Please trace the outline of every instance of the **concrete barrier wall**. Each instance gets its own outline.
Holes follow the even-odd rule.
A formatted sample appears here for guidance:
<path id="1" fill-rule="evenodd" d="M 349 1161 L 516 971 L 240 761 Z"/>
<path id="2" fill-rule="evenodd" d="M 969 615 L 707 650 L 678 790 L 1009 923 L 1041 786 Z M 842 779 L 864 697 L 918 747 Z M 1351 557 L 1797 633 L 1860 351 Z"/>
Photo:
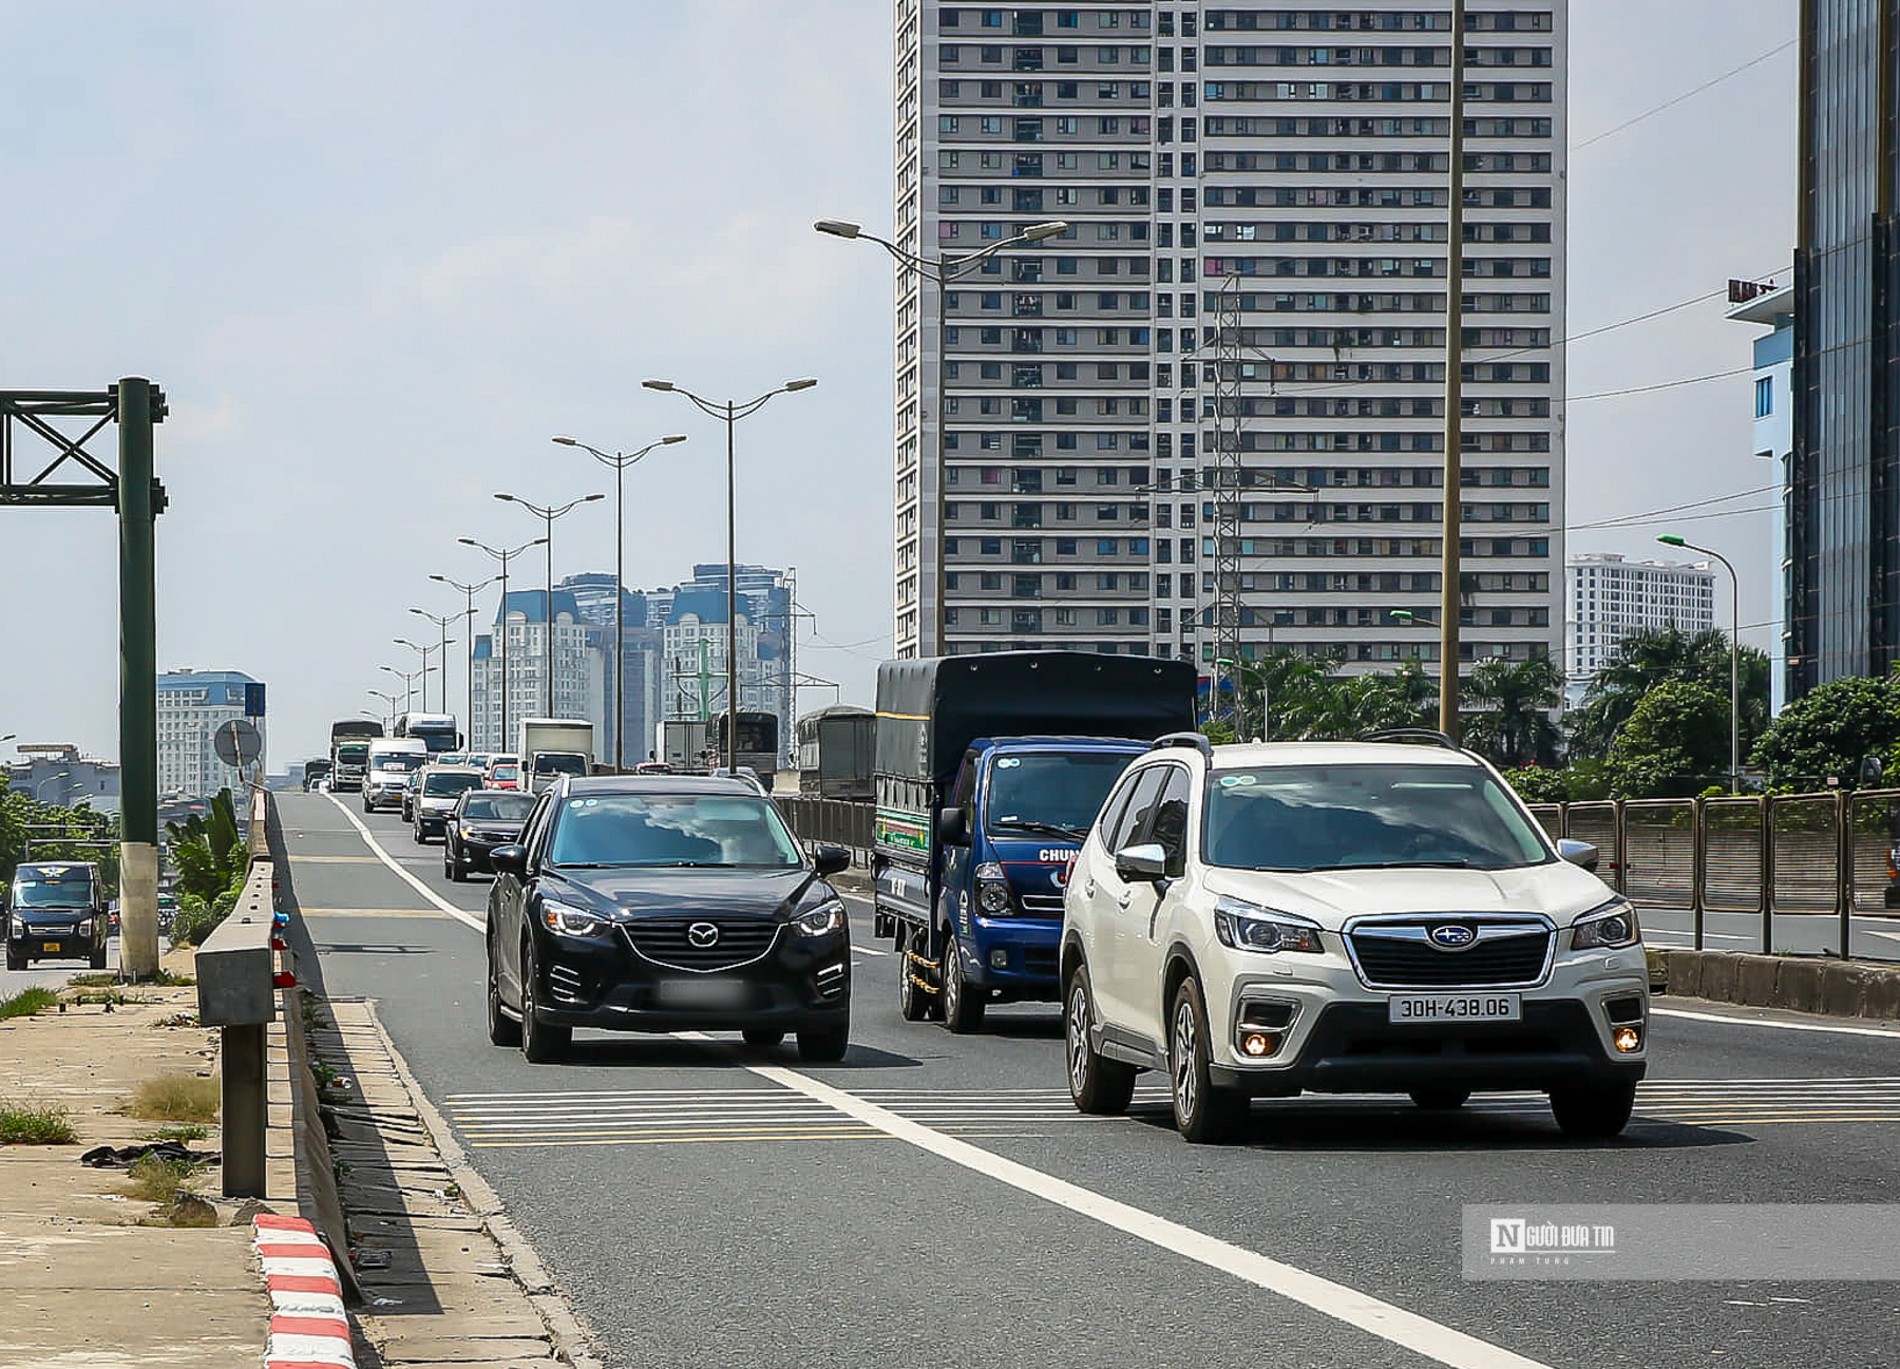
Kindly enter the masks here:
<path id="1" fill-rule="evenodd" d="M 1900 966 L 1813 957 L 1763 955 L 1739 952 L 1661 949 L 1652 953 L 1660 960 L 1668 996 L 1852 1018 L 1900 1021 Z"/>

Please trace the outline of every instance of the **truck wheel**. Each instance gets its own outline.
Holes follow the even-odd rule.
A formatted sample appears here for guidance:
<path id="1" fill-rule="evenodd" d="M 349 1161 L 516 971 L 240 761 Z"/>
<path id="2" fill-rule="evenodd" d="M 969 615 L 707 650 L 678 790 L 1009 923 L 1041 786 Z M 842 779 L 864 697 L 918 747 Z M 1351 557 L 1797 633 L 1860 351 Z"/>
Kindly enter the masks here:
<path id="1" fill-rule="evenodd" d="M 958 941 L 954 932 L 948 932 L 946 936 L 942 953 L 940 976 L 940 999 L 944 1025 L 954 1034 L 972 1034 L 982 1027 L 986 1003 L 983 991 L 970 987 L 963 978 Z"/>
<path id="2" fill-rule="evenodd" d="M 1081 1113 L 1097 1115 L 1121 1115 L 1127 1110 L 1135 1086 L 1137 1073 L 1136 1067 L 1102 1057 L 1090 1044 L 1093 1021 L 1092 991 L 1086 967 L 1078 965 L 1068 981 L 1065 994 L 1065 1043 L 1072 1100 Z"/>
<path id="3" fill-rule="evenodd" d="M 1550 1101 L 1555 1120 L 1566 1136 L 1581 1139 L 1608 1139 L 1619 1135 L 1625 1128 L 1631 1116 L 1636 1092 L 1635 1082 L 1601 1084 L 1551 1090 Z"/>
<path id="4" fill-rule="evenodd" d="M 1209 1068 L 1209 1029 L 1198 983 L 1190 976 L 1177 988 L 1170 1017 L 1169 1064 L 1172 1102 L 1177 1128 L 1185 1140 L 1197 1144 L 1222 1144 L 1233 1140 L 1244 1127 L 1250 1103 L 1245 1095 L 1212 1084 Z"/>
<path id="5" fill-rule="evenodd" d="M 28 959 L 24 946 L 9 942 L 6 948 L 6 968 L 10 971 L 20 971 L 28 968 Z"/>
<path id="6" fill-rule="evenodd" d="M 920 970 L 911 960 L 911 954 L 926 937 L 920 932 L 914 934 L 907 931 L 899 938 L 899 1003 L 900 1015 L 904 1021 L 917 1022 L 930 1020 L 934 1016 L 937 997 L 915 982 Z"/>
<path id="7" fill-rule="evenodd" d="M 1422 1109 L 1432 1111 L 1449 1111 L 1462 1108 L 1470 1096 L 1471 1090 L 1446 1087 L 1417 1089 L 1410 1092 L 1410 1096 L 1415 1105 Z"/>

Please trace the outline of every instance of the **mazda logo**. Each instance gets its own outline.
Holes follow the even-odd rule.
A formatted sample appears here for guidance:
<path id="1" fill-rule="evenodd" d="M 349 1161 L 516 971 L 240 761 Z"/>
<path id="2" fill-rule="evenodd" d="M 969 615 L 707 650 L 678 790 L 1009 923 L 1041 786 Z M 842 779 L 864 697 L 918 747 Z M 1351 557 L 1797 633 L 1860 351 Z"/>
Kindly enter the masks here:
<path id="1" fill-rule="evenodd" d="M 703 949 L 713 947 L 720 938 L 720 931 L 716 924 L 708 922 L 697 922 L 690 925 L 687 930 L 687 939 L 692 946 Z"/>
<path id="2" fill-rule="evenodd" d="M 1477 938 L 1477 932 L 1470 926 L 1458 924 L 1444 924 L 1430 928 L 1428 937 L 1432 944 L 1440 949 L 1451 951 L 1460 951 L 1474 944 Z"/>

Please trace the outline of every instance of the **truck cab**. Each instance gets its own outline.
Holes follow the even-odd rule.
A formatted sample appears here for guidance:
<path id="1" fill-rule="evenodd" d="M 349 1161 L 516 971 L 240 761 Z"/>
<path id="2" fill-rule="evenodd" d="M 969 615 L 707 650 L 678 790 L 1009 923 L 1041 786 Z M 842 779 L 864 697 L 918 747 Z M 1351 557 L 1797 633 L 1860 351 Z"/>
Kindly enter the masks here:
<path id="1" fill-rule="evenodd" d="M 36 959 L 85 959 L 92 969 L 105 969 L 110 929 L 105 895 L 98 868 L 94 863 L 57 861 L 20 863 L 5 894 L 3 911 L 6 918 L 6 969 L 23 971 Z"/>

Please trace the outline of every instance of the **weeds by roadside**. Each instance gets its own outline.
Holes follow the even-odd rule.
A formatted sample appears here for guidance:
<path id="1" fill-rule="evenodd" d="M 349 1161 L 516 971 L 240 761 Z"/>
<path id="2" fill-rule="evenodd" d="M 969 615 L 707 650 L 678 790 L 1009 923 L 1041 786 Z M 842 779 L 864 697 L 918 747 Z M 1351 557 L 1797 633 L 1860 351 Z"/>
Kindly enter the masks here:
<path id="1" fill-rule="evenodd" d="M 69 1145 L 77 1142 L 78 1135 L 66 1110 L 55 1105 L 24 1104 L 0 1100 L 0 1145 Z"/>
<path id="2" fill-rule="evenodd" d="M 203 1167 L 190 1161 L 171 1159 L 156 1155 L 146 1155 L 134 1162 L 128 1172 L 128 1182 L 122 1191 L 128 1196 L 139 1200 L 168 1205 L 174 1202 L 181 1192 L 189 1191 Z"/>
<path id="3" fill-rule="evenodd" d="M 55 1006 L 59 1000 L 56 992 L 41 986 L 31 986 L 13 995 L 0 999 L 0 1020 L 29 1016 Z"/>
<path id="4" fill-rule="evenodd" d="M 133 1097 L 122 1109 L 126 1114 L 144 1120 L 181 1123 L 209 1123 L 216 1120 L 220 1103 L 220 1085 L 218 1079 L 185 1074 L 170 1074 L 146 1081 L 138 1086 Z"/>
<path id="5" fill-rule="evenodd" d="M 170 1125 L 156 1128 L 140 1133 L 138 1140 L 151 1142 L 174 1141 L 182 1143 L 190 1143 L 206 1139 L 210 1133 L 209 1127 L 196 1123 Z"/>

